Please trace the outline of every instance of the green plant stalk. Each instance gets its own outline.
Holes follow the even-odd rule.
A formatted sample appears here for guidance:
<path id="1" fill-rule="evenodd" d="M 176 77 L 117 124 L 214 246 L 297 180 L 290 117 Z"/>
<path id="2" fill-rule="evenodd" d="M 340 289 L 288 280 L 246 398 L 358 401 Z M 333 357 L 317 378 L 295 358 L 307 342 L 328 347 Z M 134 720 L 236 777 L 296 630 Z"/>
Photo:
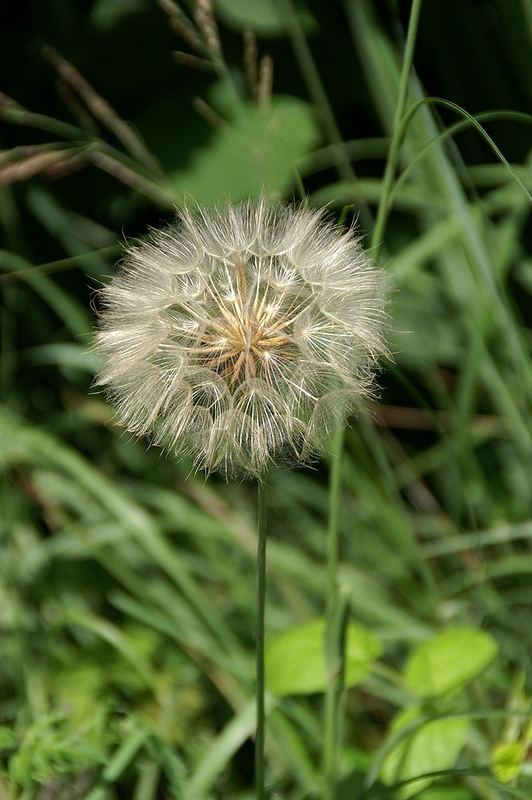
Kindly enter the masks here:
<path id="1" fill-rule="evenodd" d="M 265 606 L 266 572 L 267 513 L 267 489 L 265 484 L 258 481 L 258 513 L 257 530 L 258 534 L 257 557 L 256 633 L 256 726 L 255 749 L 255 771 L 256 793 L 257 800 L 264 800 L 265 796 L 264 767 L 265 723 Z"/>
<path id="2" fill-rule="evenodd" d="M 336 788 L 338 780 L 338 758 L 342 744 L 345 706 L 346 646 L 351 597 L 351 589 L 347 585 L 338 589 L 335 601 L 335 605 L 328 620 L 325 638 L 325 648 L 327 668 L 327 686 L 325 714 L 325 734 L 324 749 L 325 779 L 324 796 L 325 800 L 333 800 L 336 796 Z"/>
<path id="3" fill-rule="evenodd" d="M 307 43 L 294 7 L 293 0 L 283 0 L 282 7 L 288 23 L 290 38 L 303 75 L 308 87 L 313 102 L 319 111 L 328 140 L 334 148 L 334 155 L 339 176 L 342 180 L 355 182 L 356 178 L 351 162 L 346 154 L 345 147 L 326 92 L 324 88 L 317 68 Z"/>
<path id="4" fill-rule="evenodd" d="M 327 616 L 331 613 L 335 605 L 338 586 L 339 534 L 339 518 L 342 482 L 342 458 L 345 436 L 345 427 L 340 427 L 335 433 L 332 441 L 331 454 L 331 462 L 329 484 L 329 510 L 326 551 L 326 577 L 327 581 L 326 608 Z"/>
<path id="5" fill-rule="evenodd" d="M 402 138 L 402 129 L 401 122 L 404 112 L 407 99 L 408 88 L 422 0 L 413 0 L 411 9 L 399 86 L 398 98 L 394 116 L 391 143 L 383 179 L 383 188 L 371 241 L 374 256 L 377 260 L 382 242 L 389 209 L 389 201 Z"/>
<path id="6" fill-rule="evenodd" d="M 331 451 L 331 464 L 329 484 L 329 512 L 326 549 L 326 573 L 327 579 L 325 640 L 324 644 L 327 680 L 326 686 L 324 712 L 324 744 L 323 767 L 324 800 L 333 800 L 335 794 L 338 752 L 340 745 L 340 714 L 345 656 L 345 630 L 347 619 L 343 622 L 344 614 L 340 608 L 338 585 L 339 539 L 339 520 L 342 480 L 342 465 L 345 430 L 343 426 L 336 431 L 333 439 Z"/>
<path id="7" fill-rule="evenodd" d="M 348 599 L 342 602 L 338 591 L 339 517 L 342 478 L 341 471 L 344 434 L 343 428 L 337 432 L 333 441 L 329 497 L 329 519 L 327 539 L 327 616 L 325 638 L 325 653 L 327 677 L 324 718 L 325 734 L 323 768 L 324 800 L 334 800 L 336 788 L 338 753 L 341 743 L 341 715 L 345 668 L 345 637 L 349 606 Z M 374 257 L 378 258 L 386 223 L 394 176 L 401 143 L 401 122 L 406 104 L 409 80 L 422 0 L 413 0 L 412 4 L 400 81 L 398 98 L 394 119 L 391 143 L 383 179 L 383 188 L 371 241 Z"/>
<path id="8" fill-rule="evenodd" d="M 324 652 L 327 678 L 324 709 L 324 737 L 323 778 L 325 799 L 334 797 L 336 778 L 337 753 L 341 742 L 341 711 L 343 707 L 343 678 L 345 670 L 345 634 L 348 606 L 346 608 L 345 620 L 338 624 L 338 619 L 343 619 L 344 615 L 339 608 L 338 575 L 339 549 L 339 517 L 342 483 L 343 452 L 345 436 L 345 426 L 341 426 L 335 433 L 332 440 L 330 456 L 330 464 L 328 522 L 326 545 L 326 615 L 324 643 Z M 339 217 L 339 226 L 344 225 L 350 206 L 345 205 Z"/>
<path id="9" fill-rule="evenodd" d="M 159 764 L 155 761 L 148 761 L 141 766 L 140 774 L 135 787 L 135 792 L 133 800 L 153 800 L 156 796 L 160 778 L 161 769 Z"/>
<path id="10" fill-rule="evenodd" d="M 282 0 L 281 6 L 288 22 L 289 34 L 295 54 L 312 100 L 320 115 L 327 138 L 333 150 L 334 165 L 341 180 L 352 184 L 357 194 L 357 177 L 343 140 L 324 86 L 308 45 L 292 0 Z M 369 229 L 372 221 L 371 213 L 365 202 L 358 198 L 360 218 L 364 225 Z"/>

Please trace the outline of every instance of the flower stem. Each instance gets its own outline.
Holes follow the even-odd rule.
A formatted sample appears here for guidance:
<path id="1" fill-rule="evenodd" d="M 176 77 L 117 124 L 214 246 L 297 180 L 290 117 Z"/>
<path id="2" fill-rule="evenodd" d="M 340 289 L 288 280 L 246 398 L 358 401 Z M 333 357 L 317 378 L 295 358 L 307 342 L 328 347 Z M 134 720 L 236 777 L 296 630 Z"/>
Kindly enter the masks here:
<path id="1" fill-rule="evenodd" d="M 380 249 L 389 211 L 389 201 L 399 153 L 402 142 L 402 128 L 401 123 L 407 100 L 408 88 L 422 0 L 412 0 L 409 22 L 405 46 L 404 57 L 400 75 L 398 97 L 393 123 L 392 135 L 388 157 L 383 178 L 383 186 L 371 243 L 375 260 L 377 260 Z"/>
<path id="2" fill-rule="evenodd" d="M 341 743 L 341 724 L 340 713 L 342 704 L 341 700 L 343 692 L 345 652 L 345 634 L 347 623 L 348 600 L 340 597 L 338 582 L 339 538 L 339 518 L 342 482 L 342 459 L 344 439 L 344 428 L 340 427 L 336 432 L 333 440 L 331 452 L 331 466 L 329 484 L 329 517 L 328 521 L 326 566 L 327 572 L 326 616 L 324 647 L 327 679 L 325 696 L 324 719 L 324 745 L 323 766 L 324 800 L 333 800 L 335 795 L 338 754 Z"/>
<path id="3" fill-rule="evenodd" d="M 289 36 L 304 79 L 307 85 L 310 96 L 320 115 L 327 138 L 333 149 L 334 164 L 341 181 L 349 184 L 353 187 L 356 197 L 357 189 L 357 177 L 336 121 L 333 111 L 310 48 L 306 40 L 293 0 L 283 0 L 282 8 L 288 24 Z M 357 198 L 361 221 L 368 230 L 371 226 L 372 220 L 371 212 L 362 198 Z"/>
<path id="4" fill-rule="evenodd" d="M 267 489 L 264 483 L 258 481 L 258 516 L 257 527 L 258 535 L 257 558 L 256 630 L 256 727 L 255 750 L 255 772 L 256 794 L 257 800 L 264 800 L 265 796 L 264 769 L 265 715 L 265 680 L 264 657 L 265 633 L 265 604 L 266 570 L 267 516 Z"/>
<path id="5" fill-rule="evenodd" d="M 329 507 L 327 541 L 327 588 L 326 609 L 328 615 L 331 611 L 335 603 L 337 591 L 337 580 L 339 549 L 339 517 L 342 481 L 342 461 L 345 431 L 341 426 L 335 433 L 332 443 L 331 454 L 331 464 L 329 482 Z"/>

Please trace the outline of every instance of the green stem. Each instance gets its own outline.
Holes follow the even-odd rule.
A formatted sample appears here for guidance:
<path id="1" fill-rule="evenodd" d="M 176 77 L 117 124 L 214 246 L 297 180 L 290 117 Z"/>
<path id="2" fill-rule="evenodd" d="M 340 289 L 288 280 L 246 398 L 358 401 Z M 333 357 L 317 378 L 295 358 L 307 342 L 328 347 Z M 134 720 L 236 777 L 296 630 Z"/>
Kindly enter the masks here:
<path id="1" fill-rule="evenodd" d="M 148 761 L 140 767 L 140 774 L 136 784 L 133 800 L 152 800 L 156 797 L 160 776 L 161 769 L 159 764 L 154 761 Z"/>
<path id="2" fill-rule="evenodd" d="M 329 509 L 326 552 L 327 582 L 326 613 L 329 615 L 334 607 L 337 593 L 338 583 L 337 577 L 339 552 L 339 517 L 342 481 L 342 458 L 345 434 L 345 430 L 343 426 L 336 431 L 333 439 L 331 451 L 331 462 L 329 484 Z"/>
<path id="3" fill-rule="evenodd" d="M 327 620 L 325 635 L 325 653 L 327 676 L 324 722 L 325 727 L 324 744 L 324 800 L 335 800 L 338 777 L 338 766 L 339 754 L 342 746 L 345 709 L 345 688 L 346 644 L 351 598 L 351 588 L 345 585 L 337 589 L 335 604 Z"/>
<path id="4" fill-rule="evenodd" d="M 282 8 L 288 23 L 289 33 L 294 51 L 313 103 L 318 109 L 326 136 L 331 146 L 336 169 L 340 179 L 353 185 L 356 197 L 358 192 L 357 187 L 357 177 L 348 154 L 326 92 L 296 11 L 293 0 L 282 0 Z M 371 214 L 365 202 L 358 198 L 361 222 L 369 229 L 372 219 Z"/>
<path id="5" fill-rule="evenodd" d="M 342 481 L 342 457 L 345 433 L 343 426 L 336 431 L 332 444 L 329 489 L 329 513 L 326 552 L 327 590 L 326 598 L 325 657 L 327 677 L 324 712 L 324 747 L 323 766 L 324 800 L 333 800 L 335 795 L 338 754 L 341 743 L 341 726 L 340 713 L 342 704 L 344 663 L 345 659 L 345 633 L 347 622 L 348 602 L 341 601 L 338 585 L 339 537 L 339 521 Z"/>
<path id="6" fill-rule="evenodd" d="M 267 514 L 267 489 L 265 484 L 258 482 L 258 511 L 257 582 L 256 635 L 256 727 L 255 750 L 255 776 L 257 800 L 264 800 L 265 796 L 264 769 L 265 715 L 265 675 L 264 660 L 265 638 L 265 605 L 266 571 Z"/>
<path id="7" fill-rule="evenodd" d="M 422 0 L 412 0 L 411 10 L 407 34 L 404 57 L 400 77 L 398 98 L 394 116 L 391 143 L 383 179 L 383 188 L 371 242 L 374 258 L 377 260 L 381 245 L 389 210 L 389 201 L 402 138 L 401 129 L 401 122 L 404 112 L 407 98 L 408 88 Z"/>

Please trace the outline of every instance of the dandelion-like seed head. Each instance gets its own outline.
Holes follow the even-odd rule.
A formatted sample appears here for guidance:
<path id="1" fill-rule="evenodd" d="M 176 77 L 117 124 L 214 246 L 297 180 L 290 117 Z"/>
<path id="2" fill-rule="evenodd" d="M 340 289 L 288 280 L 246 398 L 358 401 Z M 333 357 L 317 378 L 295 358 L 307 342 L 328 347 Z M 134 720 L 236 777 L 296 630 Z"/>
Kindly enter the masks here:
<path id="1" fill-rule="evenodd" d="M 372 388 L 376 358 L 385 350 L 382 334 L 384 312 L 381 276 L 361 247 L 359 237 L 327 220 L 322 211 L 276 204 L 263 198 L 236 206 L 179 212 L 178 220 L 162 230 L 152 231 L 145 241 L 129 246 L 118 275 L 101 291 L 102 305 L 96 348 L 104 360 L 97 382 L 106 387 L 116 406 L 120 422 L 135 435 L 149 435 L 152 441 L 181 456 L 191 456 L 196 467 L 230 476 L 248 474 L 259 477 L 273 464 L 307 463 L 322 450 L 332 431 L 346 420 Z"/>

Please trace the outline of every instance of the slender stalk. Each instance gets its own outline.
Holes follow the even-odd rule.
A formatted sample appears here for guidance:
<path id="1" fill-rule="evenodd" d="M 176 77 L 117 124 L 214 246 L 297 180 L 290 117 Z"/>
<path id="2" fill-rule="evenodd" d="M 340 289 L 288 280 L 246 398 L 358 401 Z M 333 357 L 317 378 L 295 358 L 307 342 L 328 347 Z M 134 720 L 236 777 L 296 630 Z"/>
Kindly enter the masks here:
<path id="1" fill-rule="evenodd" d="M 258 520 L 257 524 L 258 534 L 257 559 L 256 634 L 256 727 L 255 750 L 255 771 L 256 793 L 257 800 L 264 800 L 265 796 L 264 771 L 265 715 L 265 676 L 264 663 L 266 566 L 267 518 L 267 489 L 264 483 L 258 482 Z"/>
<path id="2" fill-rule="evenodd" d="M 293 0 L 284 0 L 283 7 L 288 23 L 290 35 L 293 47 L 314 104 L 319 111 L 327 136 L 334 149 L 334 155 L 339 176 L 343 181 L 352 182 L 356 180 L 354 170 L 345 150 L 345 145 L 342 139 L 332 108 L 321 80 L 321 78 L 302 30 L 295 10 Z"/>
<path id="3" fill-rule="evenodd" d="M 325 733 L 323 766 L 324 800 L 334 800 L 336 791 L 338 755 L 341 746 L 344 690 L 346 635 L 349 613 L 350 595 L 339 590 L 338 581 L 339 538 L 339 515 L 342 480 L 342 456 L 345 430 L 341 429 L 335 435 L 332 448 L 329 490 L 329 518 L 327 540 L 327 617 L 325 635 L 325 653 L 327 672 L 324 721 Z M 383 188 L 372 238 L 372 246 L 377 257 L 385 227 L 396 164 L 401 143 L 400 123 L 406 103 L 408 84 L 421 5 L 421 0 L 413 0 L 405 50 L 405 56 L 400 79 L 398 100 L 394 118 L 392 137 L 383 183 Z"/>
<path id="4" fill-rule="evenodd" d="M 335 795 L 338 752 L 340 745 L 340 724 L 339 713 L 341 704 L 340 700 L 343 689 L 343 679 L 345 655 L 345 629 L 347 621 L 344 606 L 339 601 L 338 578 L 339 542 L 339 518 L 342 482 L 342 458 L 345 432 L 343 426 L 336 431 L 332 442 L 329 487 L 329 512 L 326 551 L 326 570 L 327 574 L 325 639 L 324 644 L 327 680 L 326 685 L 324 713 L 324 743 L 323 766 L 324 800 L 333 800 Z"/>
<path id="5" fill-rule="evenodd" d="M 341 713 L 345 656 L 345 630 L 347 618 L 343 621 L 344 614 L 339 603 L 338 571 L 339 551 L 339 518 L 342 483 L 342 470 L 345 427 L 338 428 L 333 437 L 330 456 L 329 501 L 328 527 L 326 545 L 326 573 L 327 577 L 326 596 L 326 617 L 324 646 L 327 680 L 326 685 L 324 711 L 324 745 L 323 766 L 324 800 L 333 800 L 335 791 L 336 779 L 337 754 L 340 745 Z M 339 225 L 344 225 L 350 207 L 345 205 L 339 219 Z"/>
<path id="6" fill-rule="evenodd" d="M 327 619 L 325 635 L 325 653 L 327 669 L 327 682 L 324 721 L 325 726 L 323 767 L 324 773 L 324 800 L 335 800 L 338 775 L 338 759 L 342 744 L 345 709 L 345 681 L 347 632 L 350 611 L 351 593 L 350 586 L 337 587 L 334 605 Z"/>
<path id="7" fill-rule="evenodd" d="M 345 435 L 345 429 L 341 426 L 336 432 L 332 441 L 330 474 L 329 481 L 329 509 L 326 554 L 327 584 L 326 609 L 327 616 L 331 613 L 335 603 L 338 585 L 337 577 L 339 552 L 339 517 L 342 481 L 342 458 Z"/>
<path id="8" fill-rule="evenodd" d="M 312 100 L 320 115 L 325 132 L 331 146 L 335 166 L 340 179 L 354 186 L 355 194 L 357 190 L 357 177 L 348 154 L 318 69 L 313 58 L 296 12 L 293 0 L 283 0 L 282 7 L 288 23 L 289 33 L 295 54 Z M 363 200 L 359 199 L 358 203 L 361 221 L 369 231 L 372 220 L 371 212 Z"/>
<path id="9" fill-rule="evenodd" d="M 377 259 L 381 246 L 389 209 L 389 201 L 400 148 L 402 142 L 401 123 L 406 104 L 408 88 L 422 0 L 412 0 L 410 16 L 406 40 L 404 56 L 399 83 L 398 98 L 394 116 L 391 142 L 383 179 L 383 187 L 372 237 L 371 243 L 373 250 L 374 258 Z"/>
<path id="10" fill-rule="evenodd" d="M 156 796 L 160 778 L 161 766 L 155 761 L 149 761 L 141 766 L 140 773 L 135 789 L 133 800 L 153 800 Z"/>
<path id="11" fill-rule="evenodd" d="M 162 170 L 157 160 L 138 133 L 126 122 L 120 117 L 110 103 L 99 94 L 77 69 L 52 47 L 46 46 L 43 50 L 43 55 L 52 65 L 61 79 L 74 91 L 96 119 L 111 131 L 133 157 L 149 168 L 155 170 L 157 174 L 162 175 Z"/>

